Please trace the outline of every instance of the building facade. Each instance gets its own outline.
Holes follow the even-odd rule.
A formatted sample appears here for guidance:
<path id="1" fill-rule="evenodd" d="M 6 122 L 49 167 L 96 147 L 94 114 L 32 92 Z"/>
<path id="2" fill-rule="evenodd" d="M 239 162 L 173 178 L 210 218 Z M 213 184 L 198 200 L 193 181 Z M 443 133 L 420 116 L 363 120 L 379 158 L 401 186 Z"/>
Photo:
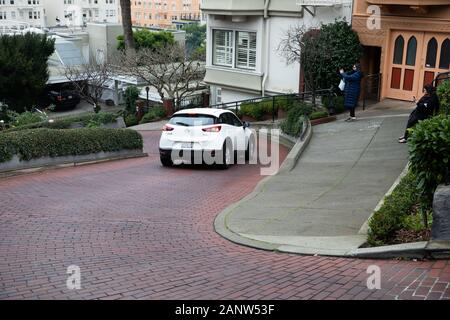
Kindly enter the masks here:
<path id="1" fill-rule="evenodd" d="M 45 27 L 45 19 L 44 0 L 0 0 L 0 29 L 4 28 L 6 33 L 6 28 L 13 30 L 21 30 L 33 27 L 37 28 L 41 28 Z"/>
<path id="2" fill-rule="evenodd" d="M 132 0 L 131 2 L 132 22 L 134 26 L 148 27 L 152 26 L 156 26 L 164 28 L 174 28 L 177 23 L 190 22 L 199 22 L 203 19 L 200 10 L 200 0 Z"/>
<path id="3" fill-rule="evenodd" d="M 47 27 L 64 26 L 74 27 L 83 26 L 90 22 L 117 23 L 119 22 L 120 10 L 120 0 L 44 0 L 46 25 Z"/>
<path id="4" fill-rule="evenodd" d="M 304 25 L 308 28 L 319 28 L 321 23 L 326 23 L 345 18 L 349 22 L 351 18 L 351 2 L 347 1 L 264 0 L 245 1 L 227 0 L 203 0 L 201 9 L 207 16 L 207 54 L 205 82 L 211 86 L 211 104 L 218 104 L 270 95 L 298 92 L 300 83 L 300 63 L 288 64 L 281 55 L 278 49 L 281 40 L 289 28 L 296 25 Z"/>
<path id="5" fill-rule="evenodd" d="M 352 23 L 354 30 L 358 32 L 360 40 L 364 47 L 364 56 L 362 60 L 362 67 L 366 73 L 381 73 L 382 76 L 380 98 L 391 98 L 403 100 L 411 100 L 422 96 L 422 90 L 424 85 L 432 82 L 438 73 L 449 71 L 450 67 L 450 1 L 446 0 L 355 0 L 354 5 Z"/>

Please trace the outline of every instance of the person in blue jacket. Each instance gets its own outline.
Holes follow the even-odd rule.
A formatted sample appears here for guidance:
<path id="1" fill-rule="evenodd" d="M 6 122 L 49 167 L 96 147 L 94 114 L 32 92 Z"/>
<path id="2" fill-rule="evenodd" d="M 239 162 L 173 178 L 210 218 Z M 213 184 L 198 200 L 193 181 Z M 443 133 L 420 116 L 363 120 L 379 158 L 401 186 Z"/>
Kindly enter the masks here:
<path id="1" fill-rule="evenodd" d="M 350 115 L 348 119 L 346 119 L 347 122 L 356 120 L 355 111 L 356 106 L 357 108 L 360 93 L 361 89 L 361 80 L 363 76 L 359 63 L 357 63 L 353 66 L 352 71 L 346 73 L 343 69 L 340 70 L 340 74 L 341 78 L 345 81 L 344 94 L 345 99 L 344 100 L 344 106 L 350 111 Z"/>

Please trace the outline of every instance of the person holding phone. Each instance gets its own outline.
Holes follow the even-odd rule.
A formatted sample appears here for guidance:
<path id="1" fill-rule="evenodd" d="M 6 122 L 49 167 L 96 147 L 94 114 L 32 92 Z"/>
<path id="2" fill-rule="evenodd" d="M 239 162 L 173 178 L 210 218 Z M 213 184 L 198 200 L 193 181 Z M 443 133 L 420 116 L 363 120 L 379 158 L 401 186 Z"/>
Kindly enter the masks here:
<path id="1" fill-rule="evenodd" d="M 361 88 L 361 80 L 363 76 L 359 62 L 353 65 L 352 71 L 346 73 L 343 69 L 340 69 L 340 74 L 341 78 L 345 81 L 344 94 L 344 106 L 350 111 L 349 118 L 345 120 L 348 122 L 356 120 L 355 109 L 358 104 L 359 97 Z"/>
<path id="2" fill-rule="evenodd" d="M 439 108 L 439 101 L 435 92 L 435 88 L 430 84 L 426 84 L 423 89 L 424 95 L 419 101 L 416 101 L 416 97 L 413 97 L 413 101 L 416 103 L 416 107 L 411 113 L 409 117 L 404 135 L 398 139 L 398 143 L 406 143 L 408 138 L 409 133 L 409 129 L 415 126 L 419 121 L 424 120 L 432 116 L 438 112 Z"/>

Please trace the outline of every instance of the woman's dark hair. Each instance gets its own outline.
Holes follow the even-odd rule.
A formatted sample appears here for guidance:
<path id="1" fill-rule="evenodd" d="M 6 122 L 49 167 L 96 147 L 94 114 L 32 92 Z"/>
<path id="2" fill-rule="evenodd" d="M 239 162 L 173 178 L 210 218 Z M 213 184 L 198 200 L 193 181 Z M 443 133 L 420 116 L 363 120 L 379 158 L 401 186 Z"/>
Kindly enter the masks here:
<path id="1" fill-rule="evenodd" d="M 430 95 L 434 93 L 435 89 L 431 84 L 426 84 L 424 87 L 424 88 L 429 95 L 430 93 Z"/>
<path id="2" fill-rule="evenodd" d="M 361 66 L 359 62 L 358 62 L 353 65 L 356 67 L 357 71 L 361 71 Z"/>

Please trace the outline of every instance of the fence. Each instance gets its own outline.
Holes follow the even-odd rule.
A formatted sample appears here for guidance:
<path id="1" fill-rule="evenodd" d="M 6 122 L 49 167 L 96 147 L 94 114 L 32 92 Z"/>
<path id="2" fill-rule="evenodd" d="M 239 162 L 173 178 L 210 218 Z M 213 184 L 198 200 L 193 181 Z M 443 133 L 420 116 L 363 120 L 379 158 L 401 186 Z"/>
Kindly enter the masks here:
<path id="1" fill-rule="evenodd" d="M 365 110 L 367 103 L 368 100 L 379 102 L 380 100 L 381 82 L 382 76 L 381 72 L 376 74 L 370 74 L 364 77 L 363 78 L 362 83 L 363 105 L 363 110 Z"/>
<path id="2" fill-rule="evenodd" d="M 291 103 L 304 101 L 312 103 L 316 107 L 318 98 L 323 97 L 328 97 L 329 104 L 328 107 L 330 114 L 334 114 L 335 112 L 334 101 L 333 97 L 336 95 L 332 89 L 321 89 L 314 91 L 307 91 L 299 93 L 291 94 L 286 94 L 270 96 L 261 97 L 250 99 L 235 101 L 227 103 L 223 103 L 209 106 L 211 108 L 217 108 L 233 110 L 238 114 L 241 106 L 249 104 L 263 104 L 271 110 L 271 116 L 273 123 L 277 117 L 280 106 Z"/>

